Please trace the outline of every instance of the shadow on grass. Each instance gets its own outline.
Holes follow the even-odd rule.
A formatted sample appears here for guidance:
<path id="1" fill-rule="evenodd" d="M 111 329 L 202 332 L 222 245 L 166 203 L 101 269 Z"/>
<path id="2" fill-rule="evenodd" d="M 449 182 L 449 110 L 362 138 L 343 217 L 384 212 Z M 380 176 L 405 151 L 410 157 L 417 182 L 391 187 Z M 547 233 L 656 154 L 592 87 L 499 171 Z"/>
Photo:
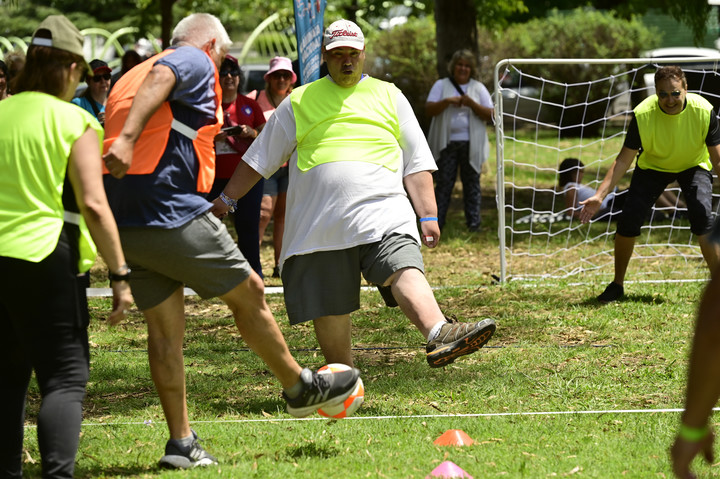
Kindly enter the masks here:
<path id="1" fill-rule="evenodd" d="M 589 307 L 600 308 L 611 306 L 612 304 L 625 303 L 629 303 L 662 304 L 666 302 L 662 297 L 648 294 L 626 294 L 621 298 L 613 302 L 604 304 L 599 302 L 595 296 L 587 298 L 578 304 Z"/>
<path id="2" fill-rule="evenodd" d="M 113 477 L 137 477 L 153 473 L 157 473 L 161 470 L 156 466 L 140 465 L 128 467 L 126 466 L 110 466 L 100 464 L 92 467 L 76 466 L 73 476 L 79 479 L 104 477 L 102 478 Z M 41 466 L 39 464 L 25 464 L 23 468 L 23 477 L 38 478 L 42 476 Z"/>
<path id="3" fill-rule="evenodd" d="M 337 448 L 325 445 L 320 445 L 314 442 L 300 446 L 287 448 L 286 452 L 288 456 L 296 459 L 299 458 L 316 458 L 325 459 L 337 456 L 341 453 Z"/>

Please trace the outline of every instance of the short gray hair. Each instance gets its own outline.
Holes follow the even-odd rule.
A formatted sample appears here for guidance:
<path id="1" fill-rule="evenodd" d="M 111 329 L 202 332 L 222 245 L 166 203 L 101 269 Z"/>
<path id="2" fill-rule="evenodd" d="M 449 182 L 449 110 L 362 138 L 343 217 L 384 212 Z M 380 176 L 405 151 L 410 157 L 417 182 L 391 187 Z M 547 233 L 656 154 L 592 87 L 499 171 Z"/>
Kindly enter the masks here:
<path id="1" fill-rule="evenodd" d="M 196 47 L 200 47 L 212 39 L 216 40 L 215 48 L 218 53 L 223 49 L 229 49 L 232 43 L 224 27 L 218 18 L 213 15 L 205 13 L 194 13 L 180 20 L 173 31 L 171 45 L 175 45 L 181 43 L 187 43 Z"/>

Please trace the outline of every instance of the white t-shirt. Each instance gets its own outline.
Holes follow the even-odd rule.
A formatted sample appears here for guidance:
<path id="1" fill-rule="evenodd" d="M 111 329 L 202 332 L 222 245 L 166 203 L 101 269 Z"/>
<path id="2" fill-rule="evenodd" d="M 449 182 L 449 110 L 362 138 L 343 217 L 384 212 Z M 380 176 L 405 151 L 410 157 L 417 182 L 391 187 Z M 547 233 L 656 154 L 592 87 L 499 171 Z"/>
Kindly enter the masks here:
<path id="1" fill-rule="evenodd" d="M 436 171 L 435 163 L 424 135 L 406 97 L 399 91 L 397 101 L 403 157 L 403 166 L 394 172 L 382 166 L 361 161 L 339 161 L 320 164 L 303 173 L 297 167 L 297 147 L 295 117 L 289 97 L 282 101 L 260 134 L 243 157 L 244 162 L 267 179 L 288 160 L 289 181 L 283 243 L 280 261 L 281 265 L 288 257 L 320 251 L 338 250 L 379 241 L 389 233 L 410 234 L 420 244 L 415 214 L 403 186 L 403 177 L 422 171 Z"/>
<path id="2" fill-rule="evenodd" d="M 450 136 L 449 141 L 469 141 L 470 137 L 470 125 L 469 123 L 472 112 L 470 108 L 466 106 L 456 107 L 452 106 L 450 111 L 452 112 L 450 123 Z M 435 82 L 430 91 L 427 98 L 426 102 L 438 102 L 443 100 L 443 79 L 440 79 Z M 481 105 L 489 108 L 493 108 L 492 98 L 488 90 L 481 83 L 480 98 L 475 100 Z M 465 95 L 467 93 L 470 82 L 459 86 Z M 461 96 L 456 92 L 457 94 L 452 96 Z"/>
<path id="3" fill-rule="evenodd" d="M 568 182 L 565 186 L 564 193 L 568 194 L 568 190 L 575 189 L 575 203 L 574 207 L 577 209 L 582 209 L 579 203 L 586 200 L 596 194 L 596 190 L 589 186 L 574 182 Z M 599 212 L 610 206 L 611 202 L 616 194 L 615 192 L 610 192 L 603 201 L 600 207 Z"/>

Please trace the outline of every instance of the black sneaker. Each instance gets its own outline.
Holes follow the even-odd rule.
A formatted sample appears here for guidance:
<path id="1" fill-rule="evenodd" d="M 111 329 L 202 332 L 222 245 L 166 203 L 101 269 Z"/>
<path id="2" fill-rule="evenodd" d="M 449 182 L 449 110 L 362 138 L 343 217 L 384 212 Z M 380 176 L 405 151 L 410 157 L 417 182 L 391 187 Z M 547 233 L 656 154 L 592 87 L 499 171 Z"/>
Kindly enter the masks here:
<path id="1" fill-rule="evenodd" d="M 426 356 L 430 367 L 442 367 L 453 362 L 459 357 L 473 353 L 484 346 L 490 340 L 496 329 L 496 325 L 494 319 L 488 318 L 476 323 L 461 323 L 454 319 L 446 318 L 447 324 L 443 325 L 438 336 L 426 345 Z"/>
<path id="2" fill-rule="evenodd" d="M 320 408 L 339 404 L 349 397 L 356 387 L 360 377 L 360 372 L 356 368 L 331 374 L 320 374 L 305 367 L 301 373 L 300 378 L 304 383 L 303 391 L 298 397 L 290 399 L 283 391 L 283 398 L 287 401 L 287 412 L 296 417 L 306 417 Z"/>
<path id="3" fill-rule="evenodd" d="M 624 294 L 624 287 L 614 282 L 611 282 L 606 288 L 602 294 L 597 297 L 597 299 L 601 304 L 605 304 L 619 300 Z"/>
<path id="4" fill-rule="evenodd" d="M 159 466 L 163 468 L 174 469 L 187 469 L 202 466 L 218 465 L 217 459 L 202 448 L 199 442 L 196 432 L 192 430 L 193 440 L 190 446 L 186 447 L 181 446 L 177 440 L 171 439 L 166 443 L 165 454 L 159 461 Z"/>

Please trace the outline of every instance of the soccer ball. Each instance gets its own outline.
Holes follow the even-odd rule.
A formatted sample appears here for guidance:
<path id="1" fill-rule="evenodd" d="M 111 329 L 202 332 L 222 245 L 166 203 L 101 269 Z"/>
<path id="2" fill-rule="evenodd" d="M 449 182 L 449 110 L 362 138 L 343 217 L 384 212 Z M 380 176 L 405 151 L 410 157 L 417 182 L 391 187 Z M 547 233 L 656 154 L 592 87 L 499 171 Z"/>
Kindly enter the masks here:
<path id="1" fill-rule="evenodd" d="M 364 402 L 364 386 L 362 379 L 358 378 L 358 383 L 355 389 L 345 401 L 339 404 L 318 409 L 318 413 L 325 417 L 339 419 L 351 416 Z M 346 371 L 352 369 L 345 364 L 335 363 L 331 363 L 320 368 L 317 373 L 324 374 L 332 374 L 336 372 Z"/>

